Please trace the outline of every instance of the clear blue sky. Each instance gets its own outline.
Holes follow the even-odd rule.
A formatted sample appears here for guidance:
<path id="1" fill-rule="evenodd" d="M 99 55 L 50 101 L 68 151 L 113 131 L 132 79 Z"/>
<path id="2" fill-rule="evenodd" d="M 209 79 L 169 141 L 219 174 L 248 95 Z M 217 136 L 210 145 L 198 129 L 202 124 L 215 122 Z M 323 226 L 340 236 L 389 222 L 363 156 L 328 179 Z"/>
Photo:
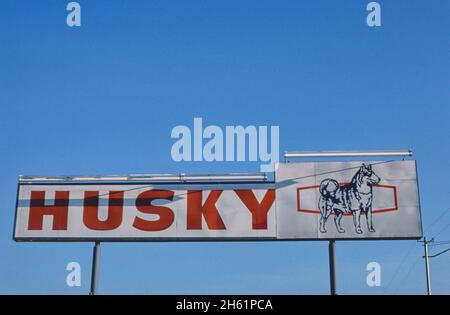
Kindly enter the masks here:
<path id="1" fill-rule="evenodd" d="M 203 117 L 205 124 L 226 125 L 280 125 L 280 150 L 328 150 L 412 148 L 418 161 L 424 229 L 449 208 L 450 188 L 450 64 L 449 51 L 450 1 L 382 1 L 382 27 L 374 29 L 366 25 L 366 6 L 369 1 L 196 1 L 80 1 L 82 12 L 82 28 L 69 28 L 66 24 L 66 0 L 43 1 L 5 0 L 0 3 L 0 246 L 0 293 L 40 293 L 86 294 L 89 290 L 92 243 L 17 243 L 12 240 L 13 218 L 18 174 L 62 174 L 252 172 L 259 171 L 259 163 L 176 163 L 170 159 L 171 129 L 178 124 L 192 125 L 194 117 Z M 316 293 L 328 294 L 327 242 L 243 243 L 127 243 L 102 245 L 100 289 L 102 293 Z M 425 278 L 421 246 L 415 241 L 337 242 L 339 289 L 342 294 L 425 293 Z M 431 260 L 432 284 L 435 293 L 450 293 L 449 253 Z M 70 288 L 65 285 L 66 263 L 78 260 L 82 268 L 82 288 Z M 366 284 L 366 263 L 378 261 L 382 268 L 382 288 L 369 288 Z M 435 240 L 450 241 L 450 212 L 425 232 L 428 237 L 440 233 Z M 432 254 L 446 248 L 448 244 L 432 247 Z"/>

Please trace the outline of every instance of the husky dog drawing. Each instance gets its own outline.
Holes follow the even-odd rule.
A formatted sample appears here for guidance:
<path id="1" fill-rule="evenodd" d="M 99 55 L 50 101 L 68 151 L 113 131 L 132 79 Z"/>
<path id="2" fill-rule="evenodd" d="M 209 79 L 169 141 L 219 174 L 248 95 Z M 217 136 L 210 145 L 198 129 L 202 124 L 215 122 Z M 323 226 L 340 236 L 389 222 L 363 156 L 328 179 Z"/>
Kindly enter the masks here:
<path id="1" fill-rule="evenodd" d="M 353 221 L 356 233 L 361 234 L 362 230 L 360 226 L 360 218 L 362 213 L 366 216 L 368 231 L 375 232 L 373 225 L 372 216 L 373 185 L 378 184 L 381 180 L 373 171 L 371 165 L 362 165 L 353 177 L 350 183 L 342 186 L 335 180 L 328 178 L 321 181 L 319 189 L 320 195 L 318 205 L 321 213 L 320 224 L 320 233 L 326 233 L 325 225 L 328 218 L 333 211 L 335 215 L 334 220 L 338 232 L 343 233 L 345 232 L 340 223 L 343 215 L 347 213 L 351 213 L 353 217 Z"/>

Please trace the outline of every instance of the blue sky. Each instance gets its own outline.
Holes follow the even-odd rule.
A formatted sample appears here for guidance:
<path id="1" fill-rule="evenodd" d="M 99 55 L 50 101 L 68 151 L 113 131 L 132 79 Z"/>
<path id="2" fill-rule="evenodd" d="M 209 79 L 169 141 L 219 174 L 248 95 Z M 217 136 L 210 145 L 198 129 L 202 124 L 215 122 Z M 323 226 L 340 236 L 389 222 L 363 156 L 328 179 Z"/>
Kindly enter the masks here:
<path id="1" fill-rule="evenodd" d="M 79 1 L 82 9 L 82 27 L 73 29 L 66 25 L 66 1 L 43 1 L 3 0 L 0 5 L 0 166 L 2 177 L 0 181 L 0 293 L 47 293 L 84 294 L 89 291 L 92 243 L 16 243 L 12 240 L 13 218 L 18 174 L 89 174 L 255 172 L 259 170 L 259 163 L 177 163 L 171 160 L 171 129 L 177 125 L 193 125 L 193 117 L 202 117 L 205 125 L 280 125 L 280 150 L 335 150 L 412 148 L 418 163 L 424 229 L 428 227 L 449 207 L 450 145 L 450 60 L 449 55 L 450 1 L 382 1 L 382 27 L 370 28 L 366 25 L 367 1 L 99 1 Z M 328 294 L 328 255 L 326 242 L 249 242 L 245 243 L 125 243 L 102 245 L 100 288 L 101 293 L 215 293 L 253 293 Z M 337 243 L 339 291 L 343 294 L 425 293 L 425 278 L 421 245 L 415 241 L 354 241 Z M 450 294 L 450 254 L 431 259 L 433 293 Z M 450 240 L 450 212 L 424 232 L 438 241 Z M 82 269 L 82 287 L 70 288 L 65 285 L 66 263 L 78 261 Z M 371 261 L 380 262 L 382 269 L 382 287 L 373 289 L 366 285 L 366 265 Z M 449 244 L 432 247 L 433 254 Z"/>

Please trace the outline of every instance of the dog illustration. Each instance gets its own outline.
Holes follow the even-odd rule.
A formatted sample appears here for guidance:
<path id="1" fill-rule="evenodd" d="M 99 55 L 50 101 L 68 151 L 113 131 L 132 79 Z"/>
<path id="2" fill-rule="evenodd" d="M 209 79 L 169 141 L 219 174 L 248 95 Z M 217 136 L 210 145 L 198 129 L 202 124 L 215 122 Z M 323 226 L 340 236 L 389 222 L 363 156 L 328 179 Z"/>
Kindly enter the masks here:
<path id="1" fill-rule="evenodd" d="M 338 233 L 344 233 L 345 231 L 340 224 L 343 214 L 352 213 L 356 233 L 361 234 L 362 230 L 360 226 L 360 221 L 361 211 L 365 214 L 369 232 L 375 232 L 373 225 L 372 216 L 373 185 L 378 184 L 381 180 L 373 171 L 371 165 L 362 165 L 353 177 L 350 183 L 342 186 L 335 180 L 328 178 L 321 181 L 319 191 L 321 195 L 318 203 L 321 214 L 320 223 L 320 233 L 326 233 L 325 223 L 333 210 L 335 216 L 334 220 Z"/>

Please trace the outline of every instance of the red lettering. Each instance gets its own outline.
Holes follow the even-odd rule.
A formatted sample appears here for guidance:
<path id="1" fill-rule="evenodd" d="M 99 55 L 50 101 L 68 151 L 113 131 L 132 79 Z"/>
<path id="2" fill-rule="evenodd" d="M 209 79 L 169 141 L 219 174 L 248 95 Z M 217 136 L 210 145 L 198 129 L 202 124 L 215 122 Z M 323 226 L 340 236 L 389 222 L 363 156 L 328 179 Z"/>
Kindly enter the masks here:
<path id="1" fill-rule="evenodd" d="M 151 204 L 153 200 L 159 199 L 163 199 L 167 200 L 172 201 L 174 196 L 174 192 L 167 190 L 148 190 L 140 193 L 136 200 L 136 208 L 140 211 L 147 214 L 154 214 L 159 215 L 159 220 L 155 221 L 149 221 L 136 217 L 133 224 L 134 227 L 140 230 L 147 231 L 159 231 L 164 230 L 171 226 L 173 222 L 175 217 L 173 212 L 170 208 L 162 206 L 156 206 Z"/>
<path id="2" fill-rule="evenodd" d="M 273 203 L 275 199 L 275 189 L 268 189 L 260 204 L 254 194 L 252 190 L 234 190 L 240 199 L 250 211 L 252 215 L 252 229 L 267 229 L 267 214 Z"/>
<path id="3" fill-rule="evenodd" d="M 99 204 L 99 191 L 85 191 L 84 196 L 84 202 L 83 221 L 86 227 L 92 230 L 112 230 L 118 228 L 122 222 L 123 204 L 124 195 L 123 191 L 109 191 L 108 210 L 108 215 L 106 220 L 102 221 L 98 220 Z"/>
<path id="4" fill-rule="evenodd" d="M 222 192 L 222 190 L 212 190 L 207 198 L 205 202 L 202 207 L 202 191 L 194 190 L 189 190 L 187 200 L 187 230 L 198 230 L 202 229 L 202 216 L 204 217 L 206 222 L 209 229 L 214 230 L 226 230 L 225 226 L 216 207 L 216 203 Z"/>
<path id="5" fill-rule="evenodd" d="M 54 205 L 46 206 L 45 203 L 45 191 L 31 191 L 30 209 L 29 211 L 28 230 L 42 230 L 43 222 L 43 215 L 49 215 L 53 216 L 52 230 L 67 230 L 68 209 L 69 201 L 69 191 L 56 191 Z"/>

